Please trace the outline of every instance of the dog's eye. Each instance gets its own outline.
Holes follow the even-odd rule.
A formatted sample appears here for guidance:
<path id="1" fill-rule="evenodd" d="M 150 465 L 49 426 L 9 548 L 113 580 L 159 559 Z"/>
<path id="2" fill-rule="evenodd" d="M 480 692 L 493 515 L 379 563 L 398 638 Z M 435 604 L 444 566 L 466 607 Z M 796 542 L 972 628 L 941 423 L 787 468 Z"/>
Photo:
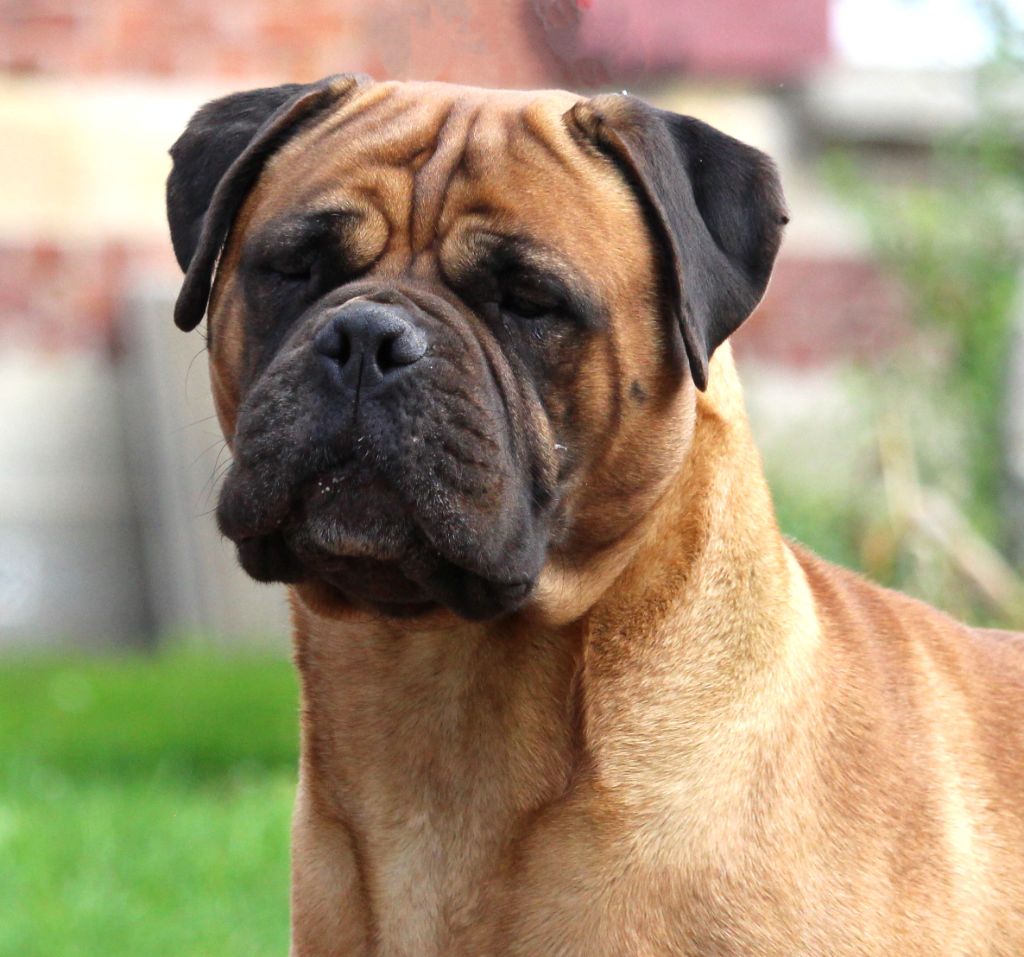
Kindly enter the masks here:
<path id="1" fill-rule="evenodd" d="M 522 319 L 538 319 L 558 311 L 561 307 L 561 302 L 548 290 L 537 284 L 526 282 L 519 282 L 505 286 L 500 292 L 500 307 L 502 311 Z"/>
<path id="2" fill-rule="evenodd" d="M 296 252 L 274 257 L 263 264 L 262 271 L 272 277 L 286 282 L 307 283 L 312 279 L 315 265 L 315 258 L 312 254 L 305 252 Z"/>
<path id="3" fill-rule="evenodd" d="M 300 267 L 279 268 L 272 270 L 278 277 L 291 281 L 295 281 L 308 282 L 312 276 L 312 266 Z"/>
<path id="4" fill-rule="evenodd" d="M 501 307 L 504 312 L 513 314 L 523 319 L 533 319 L 542 317 L 551 311 L 550 305 L 531 300 L 518 294 L 506 294 L 502 296 Z"/>

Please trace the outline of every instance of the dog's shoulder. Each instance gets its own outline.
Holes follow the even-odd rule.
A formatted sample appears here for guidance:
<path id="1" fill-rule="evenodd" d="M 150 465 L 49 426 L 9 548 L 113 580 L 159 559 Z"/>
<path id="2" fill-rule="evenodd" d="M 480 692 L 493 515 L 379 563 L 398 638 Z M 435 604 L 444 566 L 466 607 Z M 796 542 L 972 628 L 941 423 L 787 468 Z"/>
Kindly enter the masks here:
<path id="1" fill-rule="evenodd" d="M 788 542 L 809 583 L 822 632 L 827 644 L 845 659 L 911 679 L 937 681 L 958 688 L 970 697 L 998 694 L 1007 709 L 1024 719 L 1024 634 L 1010 631 L 971 627 L 923 601 L 876 584 L 862 576 L 827 561 L 795 542 Z"/>

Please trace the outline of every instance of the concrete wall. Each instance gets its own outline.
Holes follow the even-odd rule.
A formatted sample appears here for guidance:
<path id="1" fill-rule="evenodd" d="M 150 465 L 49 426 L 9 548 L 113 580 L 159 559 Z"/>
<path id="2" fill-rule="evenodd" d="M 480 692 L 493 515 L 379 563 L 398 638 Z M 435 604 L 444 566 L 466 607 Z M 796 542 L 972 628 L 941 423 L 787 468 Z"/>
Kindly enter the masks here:
<path id="1" fill-rule="evenodd" d="M 0 542 L 0 649 L 20 644 L 56 644 L 71 639 L 93 645 L 138 641 L 150 631 L 149 601 L 142 568 L 135 509 L 128 477 L 122 401 L 115 369 L 103 355 L 87 352 L 44 353 L 11 349 L 0 351 Z"/>

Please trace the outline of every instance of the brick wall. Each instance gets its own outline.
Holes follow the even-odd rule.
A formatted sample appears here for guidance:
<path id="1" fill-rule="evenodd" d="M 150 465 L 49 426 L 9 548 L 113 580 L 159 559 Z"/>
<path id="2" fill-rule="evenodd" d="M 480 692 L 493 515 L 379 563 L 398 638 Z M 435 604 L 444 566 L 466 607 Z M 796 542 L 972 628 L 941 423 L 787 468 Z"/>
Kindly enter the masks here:
<path id="1" fill-rule="evenodd" d="M 559 75 L 558 64 L 544 40 L 543 27 L 529 3 L 468 0 L 422 3 L 388 0 L 222 0 L 42 0 L 20 2 L 7 3 L 6 43 L 0 51 L 0 69 L 14 73 L 87 76 L 214 77 L 241 82 L 251 78 L 278 78 L 303 81 L 342 71 L 362 70 L 379 77 L 405 76 L 493 85 L 531 86 L 550 82 Z"/>
<path id="2" fill-rule="evenodd" d="M 827 0 L 644 0 L 640 2 L 602 2 L 598 0 L 535 0 L 534 6 L 549 25 L 549 38 L 567 65 L 586 82 L 624 82 L 682 70 L 691 75 L 774 83 L 800 79 L 826 59 L 829 51 Z"/>
<path id="3" fill-rule="evenodd" d="M 863 257 L 834 255 L 824 259 L 783 253 L 763 302 L 737 335 L 734 344 L 738 356 L 795 368 L 819 366 L 844 359 L 852 359 L 870 365 L 888 352 L 913 340 L 913 330 L 903 289 L 875 263 Z"/>
<path id="4" fill-rule="evenodd" d="M 301 5 L 281 0 L 176 0 L 15 0 L 6 5 L 7 44 L 0 54 L 0 69 L 23 73 L 140 74 L 166 77 L 208 75 L 241 79 L 260 75 L 308 79 L 345 69 L 362 69 L 381 76 L 407 75 L 485 84 L 532 85 L 590 73 L 597 82 L 682 67 L 691 73 L 762 79 L 797 78 L 824 59 L 828 51 L 826 0 L 616 0 L 451 0 L 414 4 L 401 0 L 305 0 Z"/>
<path id="5" fill-rule="evenodd" d="M 104 241 L 91 246 L 68 246 L 49 240 L 41 239 L 33 243 L 0 245 L 0 330 L 7 345 L 20 345 L 52 351 L 89 347 L 99 342 L 109 342 L 131 263 L 138 253 L 119 241 Z"/>

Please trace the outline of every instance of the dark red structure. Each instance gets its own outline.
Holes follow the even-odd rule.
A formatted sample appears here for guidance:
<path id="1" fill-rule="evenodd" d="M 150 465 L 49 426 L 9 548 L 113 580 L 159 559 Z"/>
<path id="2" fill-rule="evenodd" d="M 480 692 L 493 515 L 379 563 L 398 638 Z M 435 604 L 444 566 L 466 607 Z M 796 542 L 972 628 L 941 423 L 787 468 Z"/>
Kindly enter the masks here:
<path id="1" fill-rule="evenodd" d="M 533 86 L 587 79 L 615 81 L 667 73 L 772 81 L 798 78 L 828 55 L 827 0 L 550 0 L 303 0 L 217 0 L 14 0 L 5 7 L 0 70 L 22 74 L 73 75 L 308 79 L 343 70 L 365 70 L 379 77 L 413 77 L 492 85 Z"/>

